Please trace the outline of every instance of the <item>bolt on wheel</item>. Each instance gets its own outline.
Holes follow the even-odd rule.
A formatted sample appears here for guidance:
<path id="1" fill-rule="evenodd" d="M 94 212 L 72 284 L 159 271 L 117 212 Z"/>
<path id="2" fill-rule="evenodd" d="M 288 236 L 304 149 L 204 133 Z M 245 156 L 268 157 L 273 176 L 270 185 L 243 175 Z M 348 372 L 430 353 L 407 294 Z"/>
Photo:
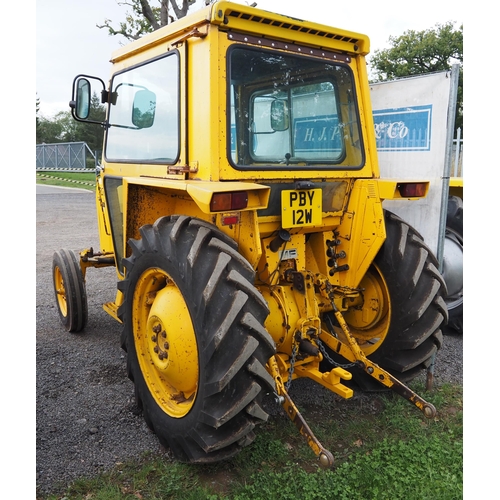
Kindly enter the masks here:
<path id="1" fill-rule="evenodd" d="M 141 369 L 147 385 L 156 402 L 170 417 L 177 418 L 186 415 L 190 410 L 195 399 L 198 383 L 198 358 L 196 337 L 188 309 L 181 293 L 167 273 L 157 268 L 149 268 L 140 277 L 135 288 L 133 300 L 133 328 L 135 344 Z"/>

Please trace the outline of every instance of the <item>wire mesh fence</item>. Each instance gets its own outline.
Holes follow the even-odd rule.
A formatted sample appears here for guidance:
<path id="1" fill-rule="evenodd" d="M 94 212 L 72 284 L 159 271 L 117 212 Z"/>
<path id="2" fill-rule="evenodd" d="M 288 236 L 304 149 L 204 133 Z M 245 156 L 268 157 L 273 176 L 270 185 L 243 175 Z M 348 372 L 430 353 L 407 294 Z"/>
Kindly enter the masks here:
<path id="1" fill-rule="evenodd" d="M 96 155 L 93 153 L 85 142 L 70 142 L 68 143 L 42 144 L 36 144 L 36 167 L 37 171 L 42 170 L 81 170 L 91 168 L 95 168 L 97 165 Z"/>

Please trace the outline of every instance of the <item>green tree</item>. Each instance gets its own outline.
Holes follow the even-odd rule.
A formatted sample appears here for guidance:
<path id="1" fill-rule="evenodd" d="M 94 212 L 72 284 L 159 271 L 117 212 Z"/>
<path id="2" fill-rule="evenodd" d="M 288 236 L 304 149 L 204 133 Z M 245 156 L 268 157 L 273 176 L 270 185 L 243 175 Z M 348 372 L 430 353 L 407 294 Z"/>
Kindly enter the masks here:
<path id="1" fill-rule="evenodd" d="M 36 125 L 38 128 L 39 119 L 38 115 L 40 107 L 40 100 L 37 95 L 36 100 Z"/>
<path id="2" fill-rule="evenodd" d="M 54 119 L 49 119 L 42 116 L 37 118 L 36 139 L 36 143 L 39 144 L 45 143 L 48 144 L 59 142 L 64 142 L 61 138 L 63 131 L 63 126 L 60 120 L 60 113 L 53 118 Z"/>
<path id="3" fill-rule="evenodd" d="M 196 0 L 180 0 L 180 7 L 177 0 L 154 0 L 155 6 L 151 0 L 130 0 L 126 2 L 122 1 L 118 1 L 119 5 L 130 7 L 132 11 L 126 13 L 125 21 L 120 23 L 117 28 L 112 27 L 113 21 L 107 18 L 102 25 L 97 24 L 97 28 L 107 28 L 110 35 L 121 35 L 130 40 L 134 40 L 138 39 L 142 36 L 185 16 L 188 12 L 190 6 L 196 3 Z"/>
<path id="4" fill-rule="evenodd" d="M 94 152 L 101 152 L 103 145 L 104 129 L 96 124 L 88 123 L 78 122 L 71 118 L 73 124 L 77 124 L 77 134 L 78 138 L 77 140 L 86 142 L 90 149 Z M 101 102 L 100 98 L 97 93 L 94 93 L 91 98 L 89 119 L 101 122 L 105 121 L 106 108 Z"/>
<path id="5" fill-rule="evenodd" d="M 375 50 L 370 62 L 372 68 L 378 81 L 383 81 L 410 76 L 449 70 L 453 64 L 460 64 L 460 71 L 457 98 L 457 109 L 455 126 L 463 128 L 463 24 L 456 28 L 454 23 L 450 21 L 444 24 L 436 24 L 434 28 L 421 31 L 408 30 L 400 36 L 389 36 L 391 47 L 387 49 Z"/>
<path id="6" fill-rule="evenodd" d="M 39 115 L 40 105 L 40 100 L 37 95 L 36 100 L 36 142 L 37 144 L 40 143 L 39 139 L 39 135 L 40 119 L 38 113 Z"/>
<path id="7" fill-rule="evenodd" d="M 36 140 L 37 144 L 45 143 L 47 144 L 63 142 L 86 142 L 92 152 L 102 151 L 103 141 L 103 129 L 95 124 L 80 122 L 73 119 L 70 111 L 61 111 L 55 115 L 52 119 L 37 116 L 37 129 Z M 89 118 L 96 121 L 104 122 L 105 118 L 105 107 L 101 104 L 100 99 L 95 92 L 91 98 L 90 113 Z"/>

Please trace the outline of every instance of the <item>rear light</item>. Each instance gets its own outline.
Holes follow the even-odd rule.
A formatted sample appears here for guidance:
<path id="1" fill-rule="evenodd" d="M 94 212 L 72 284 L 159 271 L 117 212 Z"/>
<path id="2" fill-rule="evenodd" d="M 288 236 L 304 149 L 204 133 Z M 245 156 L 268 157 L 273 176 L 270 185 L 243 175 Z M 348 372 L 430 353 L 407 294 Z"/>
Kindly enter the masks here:
<path id="1" fill-rule="evenodd" d="M 248 193 L 245 191 L 239 191 L 237 192 L 230 192 L 214 193 L 211 200 L 210 204 L 210 208 L 211 212 L 230 211 L 241 210 L 247 207 L 248 203 Z"/>
<path id="2" fill-rule="evenodd" d="M 424 197 L 426 193 L 426 183 L 402 183 L 397 186 L 402 197 L 408 198 L 413 197 Z"/>
<path id="3" fill-rule="evenodd" d="M 230 226 L 239 224 L 240 218 L 239 212 L 235 214 L 221 215 L 221 224 L 224 226 Z"/>

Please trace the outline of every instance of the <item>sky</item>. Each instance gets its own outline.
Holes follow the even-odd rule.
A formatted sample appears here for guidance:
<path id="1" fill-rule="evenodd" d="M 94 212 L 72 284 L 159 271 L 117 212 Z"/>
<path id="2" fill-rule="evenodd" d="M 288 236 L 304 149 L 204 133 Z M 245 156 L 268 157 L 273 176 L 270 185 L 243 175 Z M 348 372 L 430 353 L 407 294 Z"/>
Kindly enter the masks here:
<path id="1" fill-rule="evenodd" d="M 111 19 L 114 27 L 124 20 L 128 7 L 118 5 L 117 0 L 36 0 L 36 92 L 40 102 L 40 114 L 48 118 L 60 111 L 68 111 L 73 79 L 77 74 L 87 74 L 100 77 L 107 82 L 111 67 L 109 59 L 112 52 L 127 42 L 123 36 L 109 36 L 107 29 L 98 29 L 95 24 L 102 24 L 105 19 Z M 437 24 L 452 21 L 462 24 L 464 20 L 466 3 L 454 0 L 421 0 L 409 9 L 408 4 L 391 0 L 380 2 L 369 0 L 359 0 L 354 3 L 331 2 L 327 0 L 257 0 L 257 8 L 284 14 L 369 35 L 371 42 L 371 52 L 388 47 L 389 36 L 398 36 L 409 30 L 419 31 L 432 28 Z M 204 0 L 199 0 L 191 10 L 204 7 Z M 242 0 L 235 0 L 239 3 L 252 3 Z M 337 6 L 347 6 L 352 5 L 351 9 Z M 329 8 L 325 10 L 325 5 L 331 4 Z M 153 5 L 159 4 L 152 0 Z"/>

